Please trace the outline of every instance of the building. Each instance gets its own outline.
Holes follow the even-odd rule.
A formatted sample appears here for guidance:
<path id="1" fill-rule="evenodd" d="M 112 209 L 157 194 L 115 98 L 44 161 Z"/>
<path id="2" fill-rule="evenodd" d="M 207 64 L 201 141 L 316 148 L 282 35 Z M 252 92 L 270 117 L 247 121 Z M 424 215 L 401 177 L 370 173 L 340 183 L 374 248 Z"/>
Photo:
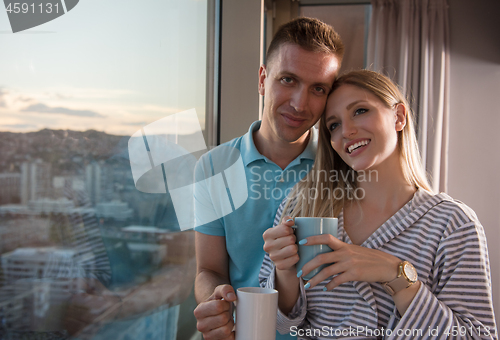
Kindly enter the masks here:
<path id="1" fill-rule="evenodd" d="M 9 204 L 7 205 L 1 205 L 0 208 L 0 217 L 11 216 L 20 217 L 33 216 L 34 214 L 28 209 L 27 205 L 15 204 Z"/>
<path id="2" fill-rule="evenodd" d="M 104 189 L 103 184 L 101 179 L 102 175 L 102 170 L 100 165 L 96 163 L 91 163 L 86 166 L 85 173 L 85 183 L 88 195 L 89 195 L 91 203 L 94 205 L 100 202 Z"/>
<path id="3" fill-rule="evenodd" d="M 70 213 L 74 208 L 74 203 L 66 198 L 52 199 L 44 198 L 34 200 L 30 200 L 28 203 L 28 209 L 34 213 L 39 215 L 44 214 L 48 215 L 52 213 L 53 214 L 57 213 L 66 214 Z"/>
<path id="4" fill-rule="evenodd" d="M 180 264 L 185 263 L 194 257 L 194 231 L 174 232 L 150 226 L 142 226 L 132 225 L 122 228 L 121 232 L 123 240 L 127 241 L 127 247 L 133 252 L 149 252 L 151 257 L 151 262 L 155 264 L 161 263 L 165 264 L 169 263 Z"/>
<path id="5" fill-rule="evenodd" d="M 50 222 L 48 219 L 39 217 L 32 216 L 30 217 L 21 217 L 14 220 L 10 220 L 0 223 L 0 254 L 13 250 L 19 247 L 25 247 L 43 242 L 47 242 L 49 240 L 50 228 Z"/>
<path id="6" fill-rule="evenodd" d="M 90 201 L 92 205 L 96 205 L 101 202 L 109 201 L 113 199 L 114 188 L 113 187 L 114 183 L 113 178 L 113 171 L 103 162 L 98 163 L 94 162 L 87 165 L 85 169 L 85 189 L 88 194 Z"/>
<path id="7" fill-rule="evenodd" d="M 93 253 L 79 253 L 75 250 L 55 247 L 44 247 L 42 248 L 19 248 L 1 256 L 1 264 L 5 283 L 0 292 L 0 312 L 4 325 L 13 329 L 35 329 L 56 330 L 61 329 L 65 305 L 72 295 L 83 290 L 84 281 L 78 278 L 87 278 L 88 263 L 92 263 Z"/>
<path id="8" fill-rule="evenodd" d="M 0 173 L 0 205 L 7 204 L 16 203 L 20 203 L 21 193 L 21 173 Z"/>
<path id="9" fill-rule="evenodd" d="M 31 312 L 31 307 L 34 301 L 34 290 L 30 290 L 20 293 L 18 292 L 18 288 L 14 285 L 8 285 L 0 288 L 0 319 L 2 323 L 2 328 L 5 330 L 17 330 L 30 329 L 32 310 Z"/>
<path id="10" fill-rule="evenodd" d="M 74 191 L 78 191 L 80 192 L 86 190 L 84 178 L 77 176 L 55 176 L 52 178 L 53 194 L 55 198 L 66 197 L 66 191 L 68 188 Z"/>
<path id="11" fill-rule="evenodd" d="M 1 264 L 5 282 L 8 284 L 16 284 L 27 287 L 22 290 L 28 290 L 33 288 L 32 282 L 39 281 L 48 282 L 48 286 L 50 291 L 50 300 L 59 302 L 65 300 L 73 293 L 82 289 L 82 281 L 74 278 L 82 278 L 87 276 L 86 271 L 83 269 L 82 262 L 88 263 L 90 257 L 94 257 L 92 253 L 79 254 L 76 250 L 54 247 L 44 247 L 40 248 L 19 248 L 11 252 L 1 255 Z"/>
<path id="12" fill-rule="evenodd" d="M 51 164 L 42 162 L 41 160 L 36 160 L 38 161 L 28 163 L 27 161 L 21 165 L 21 203 L 26 206 L 30 200 L 36 200 L 45 197 L 50 197 L 52 188 L 51 169 Z"/>
<path id="13" fill-rule="evenodd" d="M 128 203 L 114 200 L 114 201 L 98 203 L 95 208 L 96 210 L 96 215 L 98 218 L 113 219 L 120 221 L 125 221 L 133 216 L 133 209 L 129 208 Z"/>

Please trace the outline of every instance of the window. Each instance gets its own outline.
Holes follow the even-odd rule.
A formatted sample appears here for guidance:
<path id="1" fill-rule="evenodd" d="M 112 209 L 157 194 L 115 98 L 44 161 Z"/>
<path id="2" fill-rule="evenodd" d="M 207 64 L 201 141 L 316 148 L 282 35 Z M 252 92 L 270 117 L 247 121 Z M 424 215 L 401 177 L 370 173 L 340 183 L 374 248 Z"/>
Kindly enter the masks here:
<path id="1" fill-rule="evenodd" d="M 33 332 L 46 332 L 60 338 L 69 333 L 64 319 L 74 311 L 72 307 L 90 283 L 103 301 L 92 310 L 107 325 L 77 331 L 92 332 L 94 339 L 117 339 L 127 336 L 137 339 L 169 338 L 179 317 L 179 305 L 189 294 L 194 278 L 194 240 L 192 231 L 180 231 L 170 194 L 138 191 L 131 169 L 128 141 L 133 134 L 144 130 L 146 126 L 179 112 L 195 109 L 194 124 L 202 130 L 206 145 L 213 131 L 206 133 L 206 125 L 211 129 L 214 87 L 213 57 L 217 1 L 179 0 L 138 2 L 113 0 L 104 1 L 44 0 L 40 8 L 31 0 L 18 2 L 20 13 L 15 13 L 15 4 L 9 0 L 0 11 L 0 167 L 0 307 L 0 319 L 7 318 L 10 302 L 29 312 L 13 322 L 0 324 L 0 338 Z M 130 311 L 118 306 L 120 300 L 132 299 L 142 286 L 156 298 L 134 300 L 140 310 Z M 39 9 L 47 14 L 50 3 L 62 5 L 52 17 L 34 15 Z M 108 323 L 119 308 L 122 315 L 149 314 Z M 33 269 L 20 278 L 13 273 L 28 265 Z M 23 27 L 19 17 L 24 13 L 34 27 Z M 191 131 L 175 131 L 175 138 L 182 138 Z M 163 280 L 167 282 L 154 290 L 153 280 Z M 36 20 L 47 21 L 37 26 Z"/>

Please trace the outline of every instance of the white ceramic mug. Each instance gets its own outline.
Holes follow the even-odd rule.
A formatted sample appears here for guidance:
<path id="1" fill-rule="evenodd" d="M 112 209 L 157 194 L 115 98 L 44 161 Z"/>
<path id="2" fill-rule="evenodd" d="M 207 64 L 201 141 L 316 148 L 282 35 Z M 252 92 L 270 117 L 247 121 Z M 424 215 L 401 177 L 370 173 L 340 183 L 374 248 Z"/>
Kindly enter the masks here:
<path id="1" fill-rule="evenodd" d="M 236 340 L 275 340 L 276 334 L 276 326 L 278 302 L 278 291 L 273 289 L 254 287 L 246 287 L 237 289 L 236 317 L 235 330 L 235 336 Z"/>

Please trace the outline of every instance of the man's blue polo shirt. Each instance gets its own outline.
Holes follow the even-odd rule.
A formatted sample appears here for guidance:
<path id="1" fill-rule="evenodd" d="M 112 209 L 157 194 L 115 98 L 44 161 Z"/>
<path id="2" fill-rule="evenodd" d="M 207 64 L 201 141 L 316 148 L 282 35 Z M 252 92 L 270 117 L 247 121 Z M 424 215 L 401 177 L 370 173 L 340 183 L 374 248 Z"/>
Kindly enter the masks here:
<path id="1" fill-rule="evenodd" d="M 201 157 L 197 164 L 196 173 L 197 181 L 201 178 L 208 178 L 214 175 L 214 162 L 219 168 L 221 159 L 219 154 L 216 161 L 212 154 L 222 147 L 232 147 L 240 152 L 243 163 L 247 182 L 248 198 L 240 207 L 223 217 L 195 228 L 196 231 L 206 234 L 218 236 L 225 236 L 227 251 L 229 255 L 229 272 L 231 283 L 235 290 L 240 287 L 259 286 L 258 276 L 265 253 L 263 249 L 264 242 L 262 236 L 265 230 L 272 227 L 276 212 L 280 204 L 295 184 L 308 173 L 314 162 L 317 144 L 317 130 L 313 128 L 312 135 L 304 151 L 283 170 L 277 165 L 258 152 L 253 139 L 253 133 L 259 129 L 261 122 L 256 120 L 250 127 L 248 133 L 216 148 Z M 209 194 L 202 193 L 195 188 L 195 214 L 198 224 L 203 220 L 203 216 L 199 216 L 200 207 L 206 210 L 211 204 Z M 224 166 L 229 167 L 231 163 Z"/>

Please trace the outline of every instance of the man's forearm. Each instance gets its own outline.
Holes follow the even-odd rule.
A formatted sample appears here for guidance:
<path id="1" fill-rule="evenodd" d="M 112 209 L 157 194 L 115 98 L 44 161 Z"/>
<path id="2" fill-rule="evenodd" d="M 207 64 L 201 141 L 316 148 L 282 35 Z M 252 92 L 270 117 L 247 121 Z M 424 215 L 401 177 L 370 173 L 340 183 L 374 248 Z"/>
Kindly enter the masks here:
<path id="1" fill-rule="evenodd" d="M 296 275 L 295 267 L 291 270 L 276 270 L 276 275 L 275 280 L 276 288 L 279 292 L 278 299 L 278 305 L 280 310 L 286 315 L 290 313 L 294 306 L 300 294 L 300 284 L 299 279 Z"/>
<path id="2" fill-rule="evenodd" d="M 227 284 L 231 284 L 228 278 L 215 273 L 215 272 L 207 270 L 200 270 L 197 275 L 195 281 L 195 298 L 198 303 L 205 301 L 212 295 L 216 287 L 220 285 Z"/>

